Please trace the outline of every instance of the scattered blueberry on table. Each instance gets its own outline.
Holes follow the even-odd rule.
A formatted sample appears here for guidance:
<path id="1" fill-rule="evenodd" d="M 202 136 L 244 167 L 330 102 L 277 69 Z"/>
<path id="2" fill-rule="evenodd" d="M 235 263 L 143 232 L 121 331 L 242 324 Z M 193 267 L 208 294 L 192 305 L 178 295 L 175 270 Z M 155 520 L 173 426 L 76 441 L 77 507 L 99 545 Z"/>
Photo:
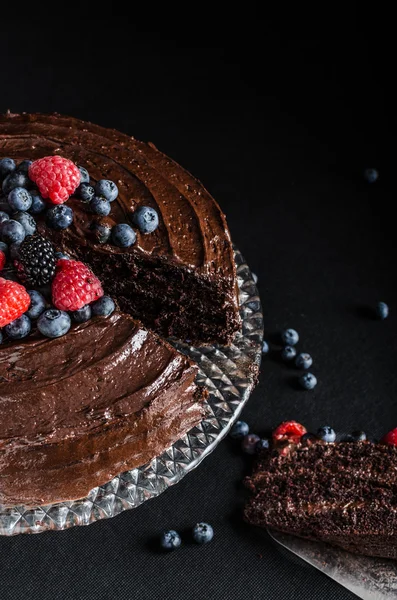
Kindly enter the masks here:
<path id="1" fill-rule="evenodd" d="M 270 446 L 270 442 L 269 439 L 265 438 L 261 438 L 257 443 L 255 449 L 255 450 L 257 453 L 265 450 L 268 450 Z"/>
<path id="2" fill-rule="evenodd" d="M 250 434 L 246 435 L 242 440 L 241 446 L 244 453 L 251 455 L 255 454 L 257 451 L 256 447 L 259 441 L 260 443 L 260 439 L 258 435 L 254 434 Z"/>
<path id="3" fill-rule="evenodd" d="M 292 346 L 287 346 L 282 349 L 281 353 L 281 357 L 283 361 L 288 362 L 294 359 L 296 355 L 296 349 Z"/>
<path id="4" fill-rule="evenodd" d="M 249 434 L 249 427 L 247 423 L 239 420 L 240 421 L 235 422 L 232 427 L 230 431 L 229 436 L 233 439 L 242 439 Z"/>
<path id="5" fill-rule="evenodd" d="M 336 434 L 334 430 L 329 426 L 323 426 L 318 429 L 317 433 L 317 437 L 321 440 L 328 443 L 332 443 L 335 442 L 336 438 Z"/>
<path id="6" fill-rule="evenodd" d="M 364 171 L 364 179 L 369 183 L 375 183 L 379 177 L 379 173 L 377 169 L 373 168 L 366 168 Z"/>
<path id="7" fill-rule="evenodd" d="M 387 318 L 389 314 L 389 309 L 388 305 L 384 302 L 378 302 L 375 309 L 377 318 L 381 320 L 383 320 Z"/>
<path id="8" fill-rule="evenodd" d="M 208 543 L 213 539 L 214 533 L 212 526 L 207 523 L 201 522 L 202 523 L 197 523 L 194 527 L 192 531 L 192 537 L 196 543 L 202 545 Z"/>
<path id="9" fill-rule="evenodd" d="M 314 374 L 310 373 L 305 373 L 299 377 L 299 382 L 302 388 L 306 390 L 310 390 L 314 389 L 317 384 L 317 379 Z"/>
<path id="10" fill-rule="evenodd" d="M 313 360 L 309 353 L 299 353 L 296 358 L 295 363 L 297 368 L 302 369 L 308 369 L 312 366 L 313 362 Z"/>
<path id="11" fill-rule="evenodd" d="M 263 341 L 262 346 L 262 354 L 267 354 L 269 351 L 269 346 L 267 342 L 265 341 Z"/>
<path id="12" fill-rule="evenodd" d="M 174 530 L 168 530 L 170 531 L 165 531 L 162 535 L 160 539 L 160 544 L 163 549 L 169 551 L 173 551 L 181 546 L 181 538 L 179 534 Z"/>
<path id="13" fill-rule="evenodd" d="M 299 335 L 295 329 L 289 328 L 282 332 L 281 337 L 282 340 L 285 345 L 290 346 L 294 346 L 298 343 L 299 339 Z"/>

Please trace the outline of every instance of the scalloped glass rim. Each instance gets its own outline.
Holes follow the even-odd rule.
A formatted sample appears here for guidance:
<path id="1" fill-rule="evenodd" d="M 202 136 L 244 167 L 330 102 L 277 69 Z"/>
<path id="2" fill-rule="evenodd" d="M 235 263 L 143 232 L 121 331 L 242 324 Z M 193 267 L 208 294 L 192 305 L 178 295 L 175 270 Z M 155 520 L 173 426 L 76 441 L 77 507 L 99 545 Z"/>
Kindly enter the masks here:
<path id="1" fill-rule="evenodd" d="M 175 443 L 160 456 L 143 466 L 121 474 L 105 485 L 95 488 L 83 499 L 33 508 L 0 506 L 0 535 L 14 535 L 24 533 L 38 533 L 49 530 L 63 530 L 74 526 L 87 525 L 102 519 L 113 517 L 125 510 L 134 508 L 165 491 L 169 487 L 177 483 L 209 454 L 226 435 L 247 401 L 254 386 L 262 355 L 263 327 L 262 310 L 257 288 L 250 270 L 239 250 L 235 248 L 235 260 L 237 271 L 242 326 L 230 347 L 215 346 L 193 347 L 183 343 L 171 340 L 176 347 L 197 362 L 200 368 L 197 380 L 200 385 L 206 386 L 210 394 L 208 401 L 209 414 L 203 421 Z"/>

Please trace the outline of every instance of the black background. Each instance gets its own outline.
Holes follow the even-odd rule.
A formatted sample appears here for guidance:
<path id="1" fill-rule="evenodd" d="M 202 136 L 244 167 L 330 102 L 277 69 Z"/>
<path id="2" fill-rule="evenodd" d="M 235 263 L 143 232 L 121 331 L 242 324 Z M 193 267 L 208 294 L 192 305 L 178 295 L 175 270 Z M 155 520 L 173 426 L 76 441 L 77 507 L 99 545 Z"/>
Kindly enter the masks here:
<path id="1" fill-rule="evenodd" d="M 395 130 L 392 88 L 394 70 L 386 18 L 381 32 L 370 14 L 365 29 L 340 14 L 332 25 L 327 15 L 300 16 L 300 20 L 260 21 L 254 3 L 232 18 L 213 21 L 210 14 L 179 13 L 180 24 L 168 13 L 161 27 L 145 27 L 137 15 L 116 18 L 107 14 L 90 21 L 82 11 L 50 26 L 18 16 L 0 21 L 0 111 L 61 112 L 117 129 L 157 145 L 200 178 L 225 210 L 234 240 L 259 278 L 268 341 L 284 327 L 294 327 L 301 333 L 300 349 L 312 353 L 319 386 L 312 392 L 298 392 L 294 386 L 296 372 L 277 361 L 277 346 L 262 364 L 260 382 L 242 416 L 260 433 L 265 433 L 282 420 L 295 418 L 311 429 L 329 423 L 339 431 L 361 428 L 376 437 L 397 425 L 396 382 L 395 208 Z M 243 599 L 247 598 L 348 599 L 354 596 L 272 543 L 265 533 L 242 523 L 241 510 L 245 495 L 240 482 L 251 465 L 228 439 L 191 474 L 164 495 L 112 520 L 59 533 L 0 539 L 0 597 L 4 600 L 175 598 Z M 215 538 L 208 547 L 198 548 L 186 541 L 184 547 L 169 556 L 156 551 L 155 537 L 166 527 L 186 531 L 200 519 L 214 524 Z M 392 313 L 386 322 L 374 321 L 368 309 L 380 299 L 389 303 Z M 378 167 L 380 180 L 371 186 L 361 178 L 364 167 Z"/>

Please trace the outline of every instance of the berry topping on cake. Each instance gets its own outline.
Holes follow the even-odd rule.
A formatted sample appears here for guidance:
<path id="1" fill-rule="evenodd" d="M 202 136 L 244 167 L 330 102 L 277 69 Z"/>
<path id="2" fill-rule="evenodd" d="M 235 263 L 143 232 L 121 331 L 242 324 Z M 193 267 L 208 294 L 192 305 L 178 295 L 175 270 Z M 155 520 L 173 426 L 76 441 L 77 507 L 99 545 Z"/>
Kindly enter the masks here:
<path id="1" fill-rule="evenodd" d="M 157 211 L 153 207 L 141 206 L 133 213 L 133 220 L 134 224 L 138 227 L 141 233 L 145 234 L 150 233 L 156 230 L 159 224 L 159 219 Z"/>
<path id="2" fill-rule="evenodd" d="M 0 211 L 0 224 L 7 220 L 9 220 L 9 216 L 6 212 L 2 211 Z"/>
<path id="3" fill-rule="evenodd" d="M 64 335 L 69 331 L 71 324 L 70 316 L 64 311 L 51 308 L 42 313 L 38 320 L 37 325 L 38 329 L 45 337 L 54 338 L 60 337 Z"/>
<path id="4" fill-rule="evenodd" d="M 136 240 L 136 236 L 135 232 L 129 225 L 124 223 L 121 223 L 114 226 L 111 233 L 113 243 L 117 246 L 123 248 L 128 247 L 134 244 Z"/>
<path id="5" fill-rule="evenodd" d="M 71 313 L 71 316 L 74 322 L 78 323 L 82 323 L 86 322 L 91 319 L 92 314 L 92 310 L 90 305 L 86 305 L 81 308 Z"/>
<path id="6" fill-rule="evenodd" d="M 41 196 L 37 191 L 31 191 L 32 204 L 29 210 L 30 213 L 34 215 L 39 214 L 44 211 L 46 207 L 46 203 L 45 202 Z"/>
<path id="7" fill-rule="evenodd" d="M 295 421 L 287 421 L 280 424 L 273 432 L 272 437 L 274 442 L 285 441 L 289 441 L 294 443 L 298 443 L 300 439 L 307 431 L 305 427 L 299 423 Z"/>
<path id="8" fill-rule="evenodd" d="M 19 278 L 28 284 L 34 286 L 40 286 L 48 284 L 54 277 L 56 264 L 55 251 L 50 241 L 38 234 L 37 235 L 29 236 L 21 243 L 19 250 L 19 255 L 15 262 Z"/>
<path id="9" fill-rule="evenodd" d="M 46 214 L 46 222 L 47 226 L 53 229 L 57 230 L 61 230 L 65 229 L 70 226 L 73 221 L 73 213 L 72 209 L 68 206 L 64 205 L 59 205 L 50 208 Z"/>
<path id="10" fill-rule="evenodd" d="M 43 198 L 47 198 L 54 204 L 61 204 L 67 201 L 70 196 L 75 192 L 81 181 L 81 173 L 77 166 L 70 160 L 60 156 L 48 156 L 35 161 L 32 164 L 29 168 L 29 176 L 32 181 L 35 182 Z"/>
<path id="11" fill-rule="evenodd" d="M 108 296 L 102 296 L 100 299 L 93 303 L 91 307 L 92 309 L 92 314 L 95 316 L 99 316 L 108 317 L 114 312 L 115 308 L 115 304 L 112 298 Z"/>
<path id="12" fill-rule="evenodd" d="M 90 207 L 93 212 L 101 216 L 106 216 L 110 214 L 111 208 L 110 202 L 103 197 L 101 196 L 94 196 L 90 203 Z"/>
<path id="13" fill-rule="evenodd" d="M 30 305 L 28 311 L 26 312 L 27 316 L 31 319 L 37 319 L 44 311 L 46 307 L 46 301 L 43 295 L 39 292 L 35 290 L 27 290 L 30 297 Z"/>
<path id="14" fill-rule="evenodd" d="M 82 182 L 76 191 L 76 195 L 84 202 L 90 202 L 95 195 L 95 190 L 93 186 L 86 182 Z"/>
<path id="15" fill-rule="evenodd" d="M 327 443 L 331 443 L 335 442 L 336 438 L 336 434 L 334 430 L 329 426 L 323 426 L 318 429 L 317 433 L 317 437 L 321 440 Z"/>
<path id="16" fill-rule="evenodd" d="M 52 284 L 52 299 L 55 307 L 66 311 L 76 311 L 86 305 L 99 299 L 104 294 L 101 283 L 88 266 L 81 262 L 73 260 L 59 260 L 57 264 L 57 272 Z"/>
<path id="17" fill-rule="evenodd" d="M 390 445 L 397 446 L 397 428 L 395 428 L 389 432 L 382 438 L 381 442 L 385 444 Z"/>
<path id="18" fill-rule="evenodd" d="M 20 211 L 13 215 L 13 219 L 20 223 L 23 227 L 25 231 L 26 236 L 33 236 L 36 231 L 37 227 L 36 222 L 33 216 L 29 213 Z"/>
<path id="19" fill-rule="evenodd" d="M 29 309 L 30 302 L 30 297 L 25 288 L 19 283 L 9 280 L 0 277 L 0 327 L 4 327 L 18 318 Z"/>
<path id="20" fill-rule="evenodd" d="M 24 240 L 26 233 L 24 227 L 18 222 L 12 219 L 9 219 L 0 224 L 0 237 L 2 241 L 8 244 L 20 243 Z"/>
<path id="21" fill-rule="evenodd" d="M 21 171 L 13 171 L 5 178 L 2 184 L 2 191 L 6 197 L 13 189 L 20 187 L 21 188 L 25 188 L 30 184 L 27 174 Z"/>
<path id="22" fill-rule="evenodd" d="M 31 208 L 32 200 L 30 193 L 24 188 L 20 187 L 16 187 L 9 193 L 8 198 L 8 203 L 12 210 L 17 211 L 27 211 Z"/>
<path id="23" fill-rule="evenodd" d="M 102 196 L 110 202 L 114 201 L 118 195 L 118 189 L 116 184 L 112 181 L 103 179 L 98 181 L 95 186 L 95 191 L 98 196 Z"/>
<path id="24" fill-rule="evenodd" d="M 26 337 L 30 333 L 31 329 L 31 322 L 29 318 L 26 314 L 24 314 L 5 326 L 4 330 L 7 336 L 11 339 L 21 339 Z"/>
<path id="25" fill-rule="evenodd" d="M 0 177 L 3 178 L 15 170 L 16 166 L 14 160 L 10 158 L 4 158 L 0 160 Z"/>

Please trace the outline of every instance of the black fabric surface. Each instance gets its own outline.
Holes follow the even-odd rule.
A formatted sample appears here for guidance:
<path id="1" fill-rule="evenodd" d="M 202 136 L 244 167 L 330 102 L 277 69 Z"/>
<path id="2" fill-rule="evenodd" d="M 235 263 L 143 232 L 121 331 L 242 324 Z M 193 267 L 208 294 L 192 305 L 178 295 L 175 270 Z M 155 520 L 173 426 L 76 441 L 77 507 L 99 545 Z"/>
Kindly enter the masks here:
<path id="1" fill-rule="evenodd" d="M 49 112 L 54 110 L 116 128 L 144 140 L 150 140 L 200 178 L 225 210 L 234 240 L 257 275 L 265 318 L 265 338 L 273 343 L 279 330 L 293 326 L 301 335 L 300 350 L 312 353 L 318 386 L 312 393 L 295 389 L 296 372 L 278 361 L 276 349 L 264 359 L 259 383 L 242 416 L 261 435 L 284 419 L 297 419 L 311 430 L 328 423 L 339 431 L 363 429 L 376 438 L 397 425 L 395 233 L 395 152 L 388 154 L 395 141 L 385 38 L 380 46 L 371 36 L 336 31 L 319 33 L 260 23 L 253 14 L 247 38 L 224 25 L 224 38 L 192 34 L 190 21 L 176 35 L 136 29 L 133 17 L 106 23 L 83 23 L 58 41 L 47 30 L 18 23 L 18 37 L 8 21 L 0 21 L 0 55 L 2 59 L 0 110 Z M 257 598 L 348 600 L 355 596 L 271 542 L 266 533 L 242 523 L 241 513 L 245 495 L 241 483 L 251 464 L 228 439 L 192 473 L 158 498 L 113 519 L 63 532 L 0 539 L 0 599 L 5 600 L 74 600 L 207 598 L 216 600 Z M 212 524 L 216 533 L 212 544 L 199 548 L 187 541 L 179 551 L 168 555 L 158 552 L 156 538 L 167 527 L 186 533 L 200 519 Z M 381 299 L 390 304 L 390 318 L 383 322 L 375 321 L 368 309 Z M 367 166 L 379 168 L 380 180 L 372 186 L 363 182 L 362 171 Z"/>

